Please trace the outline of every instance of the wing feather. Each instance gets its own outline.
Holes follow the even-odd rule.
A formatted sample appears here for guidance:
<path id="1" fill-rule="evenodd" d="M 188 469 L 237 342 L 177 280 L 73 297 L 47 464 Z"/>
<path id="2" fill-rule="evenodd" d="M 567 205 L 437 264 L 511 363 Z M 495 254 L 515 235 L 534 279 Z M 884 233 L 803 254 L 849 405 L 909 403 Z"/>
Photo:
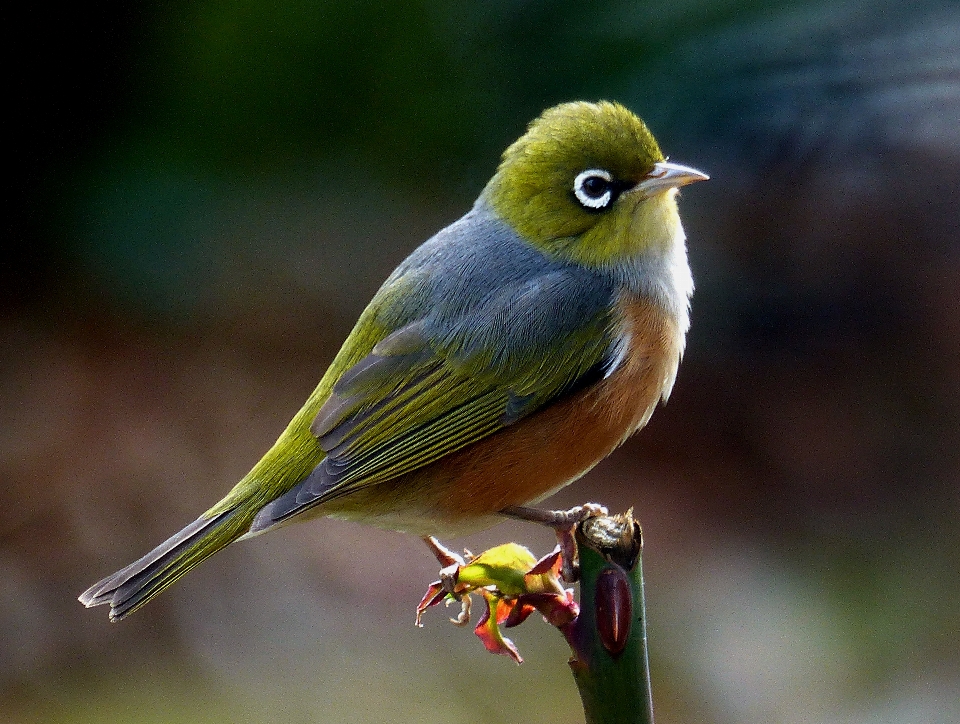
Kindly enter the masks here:
<path id="1" fill-rule="evenodd" d="M 343 371 L 314 420 L 312 430 L 326 456 L 302 483 L 267 506 L 257 517 L 251 532 L 259 532 L 322 502 L 409 473 L 511 425 L 577 387 L 596 379 L 608 360 L 616 336 L 611 287 L 585 277 L 586 271 L 548 266 L 535 274 L 501 286 L 470 306 L 457 299 L 458 315 L 440 314 L 454 305 L 437 304 L 437 312 L 401 324 L 373 345 L 365 356 Z"/>

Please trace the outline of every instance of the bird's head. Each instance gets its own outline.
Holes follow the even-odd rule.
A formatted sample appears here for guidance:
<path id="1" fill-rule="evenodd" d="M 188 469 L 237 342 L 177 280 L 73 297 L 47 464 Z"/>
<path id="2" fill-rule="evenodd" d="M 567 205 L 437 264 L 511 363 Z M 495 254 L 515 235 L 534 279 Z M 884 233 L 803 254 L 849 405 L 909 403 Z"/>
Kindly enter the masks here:
<path id="1" fill-rule="evenodd" d="M 675 197 L 677 187 L 709 178 L 694 169 L 667 162 L 652 134 L 640 118 L 620 104 L 602 101 L 597 103 L 573 102 L 552 107 L 531 123 L 526 133 L 505 151 L 499 168 L 483 192 L 483 198 L 523 239 L 550 255 L 594 267 L 612 266 L 637 255 L 662 252 L 679 237 L 680 228 Z"/>

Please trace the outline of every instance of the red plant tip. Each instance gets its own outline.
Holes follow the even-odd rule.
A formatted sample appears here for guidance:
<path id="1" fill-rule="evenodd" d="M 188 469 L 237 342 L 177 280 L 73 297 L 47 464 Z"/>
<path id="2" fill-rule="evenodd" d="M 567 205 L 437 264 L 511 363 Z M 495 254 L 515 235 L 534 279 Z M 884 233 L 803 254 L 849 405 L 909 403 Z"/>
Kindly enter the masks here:
<path id="1" fill-rule="evenodd" d="M 522 660 L 513 642 L 504 636 L 501 629 L 520 625 L 535 609 L 553 626 L 561 628 L 571 623 L 580 613 L 571 589 L 563 589 L 559 576 L 562 560 L 558 549 L 538 560 L 525 547 L 510 543 L 497 546 L 475 556 L 468 554 L 465 562 L 448 564 L 453 555 L 432 541 L 435 554 L 444 566 L 440 573 L 440 579 L 431 584 L 417 608 L 416 624 L 421 626 L 423 612 L 443 601 L 461 603 L 461 614 L 451 621 L 461 626 L 469 623 L 471 594 L 483 595 L 487 607 L 474 630 L 489 652 L 510 657 L 519 664 Z"/>
<path id="2" fill-rule="evenodd" d="M 626 575 L 620 568 L 609 567 L 599 573 L 595 591 L 595 607 L 597 628 L 601 642 L 612 657 L 617 658 L 625 648 L 629 637 L 632 620 L 632 591 Z"/>

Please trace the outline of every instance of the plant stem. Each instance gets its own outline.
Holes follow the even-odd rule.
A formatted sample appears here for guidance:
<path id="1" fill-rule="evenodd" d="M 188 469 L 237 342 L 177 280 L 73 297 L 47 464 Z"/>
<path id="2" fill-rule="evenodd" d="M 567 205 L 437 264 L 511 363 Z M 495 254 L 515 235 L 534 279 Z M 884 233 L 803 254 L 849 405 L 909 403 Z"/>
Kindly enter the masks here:
<path id="1" fill-rule="evenodd" d="M 564 631 L 574 653 L 570 663 L 582 699 L 587 724 L 654 724 L 646 631 L 646 618 L 642 568 L 642 540 L 640 526 L 633 517 L 632 510 L 622 515 L 592 517 L 580 524 L 576 533 L 580 562 L 580 615 Z"/>

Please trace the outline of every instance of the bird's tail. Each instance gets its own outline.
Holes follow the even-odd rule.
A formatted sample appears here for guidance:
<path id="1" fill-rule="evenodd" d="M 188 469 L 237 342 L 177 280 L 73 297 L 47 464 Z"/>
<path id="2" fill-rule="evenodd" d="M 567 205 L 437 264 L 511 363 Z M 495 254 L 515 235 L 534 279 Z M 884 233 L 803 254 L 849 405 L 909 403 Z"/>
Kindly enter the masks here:
<path id="1" fill-rule="evenodd" d="M 110 604 L 110 621 L 118 621 L 137 609 L 159 594 L 207 558 L 242 536 L 250 526 L 250 516 L 244 514 L 243 508 L 233 508 L 208 517 L 202 516 L 140 559 L 93 585 L 78 597 L 86 607 Z"/>

